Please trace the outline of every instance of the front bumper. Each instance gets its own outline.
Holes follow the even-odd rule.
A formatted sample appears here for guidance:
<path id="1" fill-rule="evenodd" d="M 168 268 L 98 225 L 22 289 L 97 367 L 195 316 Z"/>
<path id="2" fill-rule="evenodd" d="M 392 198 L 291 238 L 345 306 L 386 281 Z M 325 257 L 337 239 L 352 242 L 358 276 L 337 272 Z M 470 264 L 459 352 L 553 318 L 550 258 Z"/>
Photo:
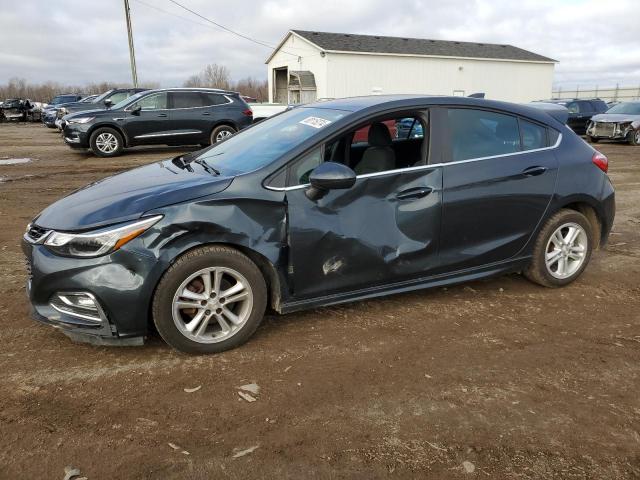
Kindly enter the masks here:
<path id="1" fill-rule="evenodd" d="M 73 148 L 89 148 L 89 136 L 84 125 L 78 124 L 73 124 L 65 123 L 63 130 L 63 135 L 65 143 L 69 146 Z"/>
<path id="2" fill-rule="evenodd" d="M 587 135 L 592 138 L 604 140 L 620 141 L 624 141 L 628 140 L 630 135 L 631 135 L 636 131 L 629 125 L 622 125 L 612 122 L 611 123 L 605 122 L 591 122 L 585 131 Z"/>
<path id="3" fill-rule="evenodd" d="M 32 317 L 41 322 L 55 327 L 74 340 L 100 345 L 141 345 L 148 332 L 149 306 L 158 276 L 154 274 L 157 264 L 155 258 L 131 251 L 127 251 L 123 248 L 109 255 L 96 258 L 70 258 L 56 255 L 43 245 L 24 239 L 21 245 L 26 258 L 28 275 L 27 290 L 32 309 Z M 83 292 L 90 294 L 99 306 L 99 319 L 90 319 L 56 308 L 56 295 Z"/>

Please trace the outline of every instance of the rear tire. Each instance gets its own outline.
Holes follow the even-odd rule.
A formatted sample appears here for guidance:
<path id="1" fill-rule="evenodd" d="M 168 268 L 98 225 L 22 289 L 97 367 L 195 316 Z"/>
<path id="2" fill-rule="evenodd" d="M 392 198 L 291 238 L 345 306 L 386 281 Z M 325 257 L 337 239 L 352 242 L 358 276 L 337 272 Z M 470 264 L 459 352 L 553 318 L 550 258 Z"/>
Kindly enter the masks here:
<path id="1" fill-rule="evenodd" d="M 234 348 L 246 342 L 260 325 L 267 305 L 267 287 L 261 271 L 250 259 L 237 250 L 223 246 L 209 246 L 196 249 L 179 257 L 163 276 L 155 291 L 152 307 L 153 321 L 160 335 L 170 346 L 185 353 L 202 354 L 217 353 Z"/>
<path id="2" fill-rule="evenodd" d="M 237 132 L 236 129 L 228 125 L 221 125 L 215 128 L 214 128 L 210 136 L 210 144 L 212 145 L 218 143 L 231 137 Z"/>
<path id="3" fill-rule="evenodd" d="M 576 211 L 568 209 L 562 209 L 555 214 L 546 222 L 535 241 L 532 260 L 524 274 L 530 281 L 549 288 L 557 288 L 571 283 L 581 275 L 589 262 L 594 244 L 594 235 L 591 224 L 584 215 Z"/>
<path id="4" fill-rule="evenodd" d="M 595 137 L 589 136 L 587 136 L 587 140 L 588 139 L 590 143 L 598 143 L 599 139 Z"/>
<path id="5" fill-rule="evenodd" d="M 124 147 L 124 143 L 122 135 L 114 129 L 106 127 L 95 129 L 95 131 L 90 135 L 90 148 L 95 155 L 101 157 L 114 157 L 120 155 L 122 152 Z"/>

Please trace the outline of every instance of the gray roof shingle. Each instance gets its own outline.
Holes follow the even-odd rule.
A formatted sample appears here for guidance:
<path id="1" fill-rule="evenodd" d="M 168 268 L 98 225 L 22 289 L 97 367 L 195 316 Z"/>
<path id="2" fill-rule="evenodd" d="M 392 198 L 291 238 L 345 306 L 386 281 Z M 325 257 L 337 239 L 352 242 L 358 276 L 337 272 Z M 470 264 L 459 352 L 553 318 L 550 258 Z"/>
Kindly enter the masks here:
<path id="1" fill-rule="evenodd" d="M 422 39 L 397 37 L 364 35 L 296 30 L 292 31 L 327 51 L 337 51 L 371 53 L 400 54 L 472 58 L 548 62 L 556 62 L 556 60 L 510 45 Z"/>

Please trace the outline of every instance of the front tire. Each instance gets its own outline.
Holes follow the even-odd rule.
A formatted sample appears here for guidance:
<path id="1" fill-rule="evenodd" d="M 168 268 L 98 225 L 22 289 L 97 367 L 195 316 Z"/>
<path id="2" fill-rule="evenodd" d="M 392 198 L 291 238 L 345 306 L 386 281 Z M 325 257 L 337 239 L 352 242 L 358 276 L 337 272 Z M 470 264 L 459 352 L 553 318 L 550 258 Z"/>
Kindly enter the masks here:
<path id="1" fill-rule="evenodd" d="M 546 287 L 553 288 L 564 286 L 572 282 L 580 276 L 589 262 L 591 256 L 594 234 L 590 223 L 584 215 L 574 210 L 562 209 L 552 216 L 546 223 L 538 235 L 534 245 L 532 261 L 524 273 L 527 278 L 533 282 Z"/>
<path id="2" fill-rule="evenodd" d="M 231 137 L 236 133 L 236 129 L 228 125 L 221 125 L 215 128 L 214 128 L 210 136 L 210 141 L 211 145 L 218 143 Z"/>
<path id="3" fill-rule="evenodd" d="M 636 130 L 629 133 L 629 141 L 628 139 L 629 144 L 636 146 L 640 145 L 640 129 Z"/>
<path id="4" fill-rule="evenodd" d="M 599 139 L 595 137 L 589 136 L 587 136 L 588 139 L 590 143 L 598 143 Z"/>
<path id="5" fill-rule="evenodd" d="M 159 283 L 154 294 L 152 310 L 154 324 L 162 338 L 172 347 L 183 352 L 197 354 L 222 352 L 236 347 L 246 342 L 260 325 L 267 305 L 267 290 L 264 278 L 258 267 L 245 255 L 234 249 L 222 246 L 210 246 L 196 249 L 181 256 L 166 272 Z"/>
<path id="6" fill-rule="evenodd" d="M 117 131 L 112 128 L 104 127 L 95 130 L 90 137 L 90 148 L 95 155 L 101 157 L 114 157 L 120 155 L 124 148 L 124 143 L 122 135 Z"/>

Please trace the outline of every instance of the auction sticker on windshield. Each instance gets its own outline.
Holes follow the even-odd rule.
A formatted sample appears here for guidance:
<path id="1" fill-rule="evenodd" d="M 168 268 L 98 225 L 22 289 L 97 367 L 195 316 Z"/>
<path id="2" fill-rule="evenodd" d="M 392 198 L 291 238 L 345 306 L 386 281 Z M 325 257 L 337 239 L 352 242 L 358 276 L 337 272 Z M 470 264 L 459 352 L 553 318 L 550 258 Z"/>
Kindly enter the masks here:
<path id="1" fill-rule="evenodd" d="M 314 128 L 319 129 L 324 127 L 332 123 L 330 120 L 327 120 L 319 117 L 315 117 L 311 116 L 306 118 L 299 122 L 301 124 L 313 127 Z"/>

